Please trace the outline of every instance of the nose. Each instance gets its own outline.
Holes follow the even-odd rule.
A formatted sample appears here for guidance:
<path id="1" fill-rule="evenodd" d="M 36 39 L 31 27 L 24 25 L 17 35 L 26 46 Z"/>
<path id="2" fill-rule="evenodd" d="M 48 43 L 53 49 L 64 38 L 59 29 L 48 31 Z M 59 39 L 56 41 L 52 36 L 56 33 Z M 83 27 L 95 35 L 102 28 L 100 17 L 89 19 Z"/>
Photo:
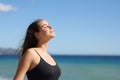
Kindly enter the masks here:
<path id="1" fill-rule="evenodd" d="M 52 26 L 50 25 L 48 25 L 49 29 L 52 29 Z"/>

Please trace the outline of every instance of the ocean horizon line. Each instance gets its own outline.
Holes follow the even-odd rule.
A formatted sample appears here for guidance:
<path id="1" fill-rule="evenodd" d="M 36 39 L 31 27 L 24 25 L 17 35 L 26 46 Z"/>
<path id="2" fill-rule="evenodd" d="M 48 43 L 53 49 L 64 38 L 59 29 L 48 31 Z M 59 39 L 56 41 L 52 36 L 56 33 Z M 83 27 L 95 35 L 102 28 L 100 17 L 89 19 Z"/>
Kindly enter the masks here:
<path id="1" fill-rule="evenodd" d="M 88 56 L 88 57 L 92 56 L 90 57 L 95 56 L 93 57 L 98 56 L 107 56 L 110 57 L 108 56 L 120 57 L 120 55 L 118 55 L 114 54 L 116 55 L 111 54 L 113 55 L 109 54 L 111 55 L 107 54 L 102 55 L 104 54 L 50 54 L 53 56 L 75 56 L 73 57 L 78 56 Z M 21 56 L 18 54 L 0 54 L 0 56 Z"/>

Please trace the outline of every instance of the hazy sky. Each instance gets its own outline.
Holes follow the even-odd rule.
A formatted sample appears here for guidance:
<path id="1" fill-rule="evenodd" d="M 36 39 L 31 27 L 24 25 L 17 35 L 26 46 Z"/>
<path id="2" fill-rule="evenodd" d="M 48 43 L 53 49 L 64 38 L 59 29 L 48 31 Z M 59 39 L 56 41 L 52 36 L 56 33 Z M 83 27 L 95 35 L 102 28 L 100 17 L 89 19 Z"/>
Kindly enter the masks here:
<path id="1" fill-rule="evenodd" d="M 23 0 L 25 1 L 17 0 L 0 0 L 0 47 L 4 47 L 6 48 L 10 47 L 14 48 L 18 48 L 22 42 L 24 38 L 26 30 L 29 24 L 33 21 L 37 19 L 44 19 L 48 21 L 53 27 L 57 37 L 50 41 L 49 47 L 48 51 L 52 54 L 93 54 L 100 55 L 98 54 L 113 55 L 120 55 L 120 0 Z"/>

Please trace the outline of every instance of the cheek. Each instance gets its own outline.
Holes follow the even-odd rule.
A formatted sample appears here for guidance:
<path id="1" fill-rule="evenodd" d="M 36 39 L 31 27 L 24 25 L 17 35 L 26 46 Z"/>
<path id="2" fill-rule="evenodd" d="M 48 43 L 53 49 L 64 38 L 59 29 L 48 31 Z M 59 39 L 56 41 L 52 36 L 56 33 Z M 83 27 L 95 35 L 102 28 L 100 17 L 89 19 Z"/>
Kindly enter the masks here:
<path id="1" fill-rule="evenodd" d="M 46 34 L 42 31 L 35 34 L 35 35 L 37 39 L 43 38 L 42 37 Z"/>
<path id="2" fill-rule="evenodd" d="M 43 36 L 44 37 L 48 35 L 48 32 L 46 31 L 41 31 L 40 36 Z"/>

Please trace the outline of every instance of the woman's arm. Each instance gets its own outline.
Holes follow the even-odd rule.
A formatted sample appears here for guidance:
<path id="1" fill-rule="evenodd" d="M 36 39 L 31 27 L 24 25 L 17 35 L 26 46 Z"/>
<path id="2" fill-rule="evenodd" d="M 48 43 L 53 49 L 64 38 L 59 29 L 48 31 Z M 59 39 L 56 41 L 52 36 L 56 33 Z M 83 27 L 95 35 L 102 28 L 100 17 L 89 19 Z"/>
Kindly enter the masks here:
<path id="1" fill-rule="evenodd" d="M 26 74 L 26 73 L 29 69 L 32 62 L 32 55 L 30 51 L 26 51 L 19 62 L 16 73 L 14 79 L 15 80 L 24 80 L 24 78 Z"/>

